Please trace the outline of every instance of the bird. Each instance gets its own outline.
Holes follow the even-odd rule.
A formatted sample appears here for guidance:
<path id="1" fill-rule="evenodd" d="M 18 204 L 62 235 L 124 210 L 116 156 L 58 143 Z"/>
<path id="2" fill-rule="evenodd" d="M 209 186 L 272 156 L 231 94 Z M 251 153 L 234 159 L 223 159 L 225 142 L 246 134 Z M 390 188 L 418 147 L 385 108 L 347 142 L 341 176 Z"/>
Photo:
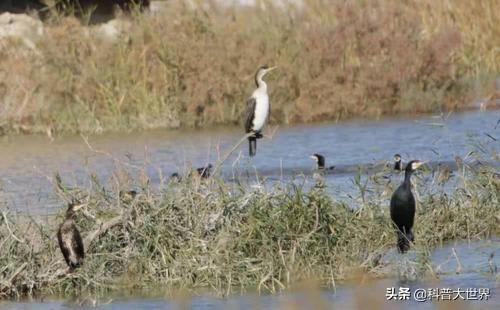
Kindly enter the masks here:
<path id="1" fill-rule="evenodd" d="M 201 167 L 196 169 L 198 174 L 201 178 L 209 178 L 211 174 L 211 169 L 213 168 L 212 164 L 207 164 L 209 165 L 205 167 Z"/>
<path id="2" fill-rule="evenodd" d="M 269 72 L 275 69 L 277 67 L 269 67 L 266 64 L 258 69 L 255 75 L 255 81 L 257 88 L 253 92 L 251 96 L 247 99 L 246 104 L 247 106 L 246 111 L 245 130 L 247 134 L 252 133 L 252 135 L 248 137 L 249 145 L 249 156 L 251 157 L 256 155 L 257 144 L 257 140 L 263 137 L 261 132 L 270 114 L 270 107 L 269 98 L 267 90 L 267 84 L 263 81 L 263 77 Z"/>
<path id="3" fill-rule="evenodd" d="M 182 178 L 178 172 L 175 172 L 170 175 L 170 179 L 169 180 L 173 182 L 179 182 L 183 179 Z"/>
<path id="4" fill-rule="evenodd" d="M 316 161 L 318 170 L 332 170 L 336 167 L 334 166 L 332 166 L 326 167 L 325 157 L 323 155 L 315 153 L 309 157 Z"/>
<path id="5" fill-rule="evenodd" d="M 79 203 L 72 201 L 74 202 L 69 203 L 64 222 L 60 226 L 57 235 L 59 246 L 66 262 L 69 268 L 69 272 L 71 272 L 82 265 L 84 260 L 85 254 L 83 242 L 79 231 L 74 221 L 76 216 L 76 212 L 86 205 Z"/>
<path id="6" fill-rule="evenodd" d="M 418 160 L 412 160 L 407 165 L 405 169 L 405 177 L 403 182 L 396 190 L 393 194 L 390 201 L 390 215 L 396 230 L 397 236 L 397 245 L 399 253 L 405 253 L 410 247 L 410 241 L 414 242 L 414 236 L 412 232 L 414 221 L 416 207 L 415 206 L 415 199 L 411 190 L 411 176 L 416 169 L 424 163 Z"/>
<path id="7" fill-rule="evenodd" d="M 395 154 L 394 157 L 394 170 L 398 172 L 401 172 L 402 170 L 402 164 L 401 155 L 399 154 Z"/>

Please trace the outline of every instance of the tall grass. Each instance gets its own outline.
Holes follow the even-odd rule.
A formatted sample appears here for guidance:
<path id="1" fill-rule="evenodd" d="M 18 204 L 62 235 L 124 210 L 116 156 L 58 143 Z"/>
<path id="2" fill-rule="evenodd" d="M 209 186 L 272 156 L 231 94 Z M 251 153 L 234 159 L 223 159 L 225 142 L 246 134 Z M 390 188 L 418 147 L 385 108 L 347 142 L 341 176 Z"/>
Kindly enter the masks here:
<path id="1" fill-rule="evenodd" d="M 489 77 L 493 79 L 500 69 L 498 47 L 498 19 L 494 13 L 500 11 L 499 1 L 456 1 L 452 2 L 414 1 L 401 2 L 384 0 L 355 2 L 307 0 L 303 7 L 277 7 L 265 0 L 262 7 L 224 7 L 206 3 L 195 9 L 174 1 L 166 11 L 156 14 L 136 14 L 130 19 L 122 18 L 125 30 L 118 40 L 106 40 L 73 18 L 54 17 L 46 26 L 44 37 L 31 52 L 16 42 L 5 43 L 0 50 L 1 125 L 4 132 L 93 132 L 155 128 L 200 127 L 216 124 L 232 124 L 240 122 L 246 99 L 253 87 L 253 74 L 258 66 L 265 63 L 280 66 L 269 78 L 272 105 L 271 122 L 285 123 L 343 119 L 356 116 L 373 117 L 389 114 L 431 112 L 464 108 L 468 103 L 471 95 L 487 97 L 491 91 L 487 84 L 479 94 L 471 92 L 472 79 Z"/>
<path id="2" fill-rule="evenodd" d="M 152 287 L 160 286 L 165 289 L 210 289 L 220 294 L 257 288 L 262 291 L 277 291 L 289 288 L 302 279 L 314 279 L 324 286 L 334 286 L 336 281 L 349 279 L 361 272 L 380 277 L 394 275 L 394 267 L 381 258 L 387 253 L 395 250 L 395 236 L 388 213 L 387 202 L 389 198 L 379 192 L 373 195 L 386 198 L 385 203 L 369 199 L 353 209 L 328 194 L 321 180 L 309 190 L 297 184 L 278 184 L 270 190 L 263 188 L 253 189 L 216 179 L 205 181 L 192 177 L 180 183 L 171 183 L 154 190 L 146 180 L 137 186 L 144 188 L 135 199 L 119 199 L 95 180 L 90 187 L 67 189 L 62 183 L 57 186 L 59 194 L 67 199 L 78 197 L 89 204 L 78 217 L 78 225 L 85 240 L 87 254 L 84 266 L 68 275 L 55 238 L 58 223 L 62 221 L 64 209 L 53 223 L 41 225 L 36 219 L 27 220 L 2 210 L 0 221 L 0 298 L 56 293 L 77 294 L 82 291 L 105 292 L 112 290 Z M 430 250 L 446 241 L 459 239 L 478 240 L 499 235 L 498 196 L 500 184 L 495 169 L 481 165 L 473 167 L 465 166 L 456 174 L 460 180 L 456 189 L 447 194 L 442 191 L 421 191 L 422 186 L 415 177 L 418 202 L 415 229 L 416 243 L 412 249 L 417 252 L 418 277 L 433 276 L 434 272 L 427 258 Z M 128 187 L 122 172 L 114 179 L 116 190 Z"/>

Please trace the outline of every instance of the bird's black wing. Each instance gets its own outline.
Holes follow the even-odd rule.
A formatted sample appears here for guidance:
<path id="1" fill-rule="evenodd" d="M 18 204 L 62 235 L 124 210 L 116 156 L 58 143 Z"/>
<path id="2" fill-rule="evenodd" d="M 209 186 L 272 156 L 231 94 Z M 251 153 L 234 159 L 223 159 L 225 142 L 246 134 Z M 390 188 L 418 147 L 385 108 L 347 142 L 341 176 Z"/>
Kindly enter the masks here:
<path id="1" fill-rule="evenodd" d="M 77 228 L 75 226 L 74 231 L 74 233 L 72 241 L 73 241 L 73 247 L 77 256 L 78 263 L 81 263 L 83 260 L 85 256 L 84 249 L 83 241 L 79 232 Z"/>
<path id="2" fill-rule="evenodd" d="M 70 265 L 70 250 L 65 243 L 63 239 L 61 228 L 58 231 L 57 236 L 60 249 L 66 262 L 69 267 Z"/>
<path id="3" fill-rule="evenodd" d="M 255 114 L 256 100 L 254 97 L 251 97 L 247 99 L 246 117 L 245 126 L 245 131 L 248 133 L 252 131 L 254 115 Z"/>

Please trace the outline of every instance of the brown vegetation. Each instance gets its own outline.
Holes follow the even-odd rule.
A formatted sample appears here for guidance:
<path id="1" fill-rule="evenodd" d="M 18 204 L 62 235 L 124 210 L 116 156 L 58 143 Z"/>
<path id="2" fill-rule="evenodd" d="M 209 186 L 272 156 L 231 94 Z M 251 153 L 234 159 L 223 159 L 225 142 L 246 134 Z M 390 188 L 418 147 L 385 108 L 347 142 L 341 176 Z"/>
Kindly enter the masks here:
<path id="1" fill-rule="evenodd" d="M 192 9 L 179 4 L 171 4 L 167 10 L 158 14 L 137 14 L 118 40 L 108 40 L 89 34 L 89 29 L 72 18 L 55 18 L 46 25 L 44 38 L 31 53 L 11 41 L 0 48 L 0 126 L 7 132 L 67 132 L 185 127 L 240 123 L 245 100 L 252 90 L 254 72 L 259 65 L 266 63 L 279 66 L 279 70 L 269 78 L 272 104 L 271 122 L 280 123 L 303 122 L 408 113 L 432 112 L 462 108 L 467 105 L 473 79 L 494 78 L 500 69 L 500 58 L 496 49 L 500 36 L 494 12 L 500 11 L 499 1 L 456 1 L 447 5 L 432 1 L 407 1 L 403 3 L 385 0 L 356 3 L 352 2 L 308 0 L 302 8 L 278 8 L 265 1 L 265 9 L 244 7 L 230 8 L 211 5 L 202 9 Z"/>

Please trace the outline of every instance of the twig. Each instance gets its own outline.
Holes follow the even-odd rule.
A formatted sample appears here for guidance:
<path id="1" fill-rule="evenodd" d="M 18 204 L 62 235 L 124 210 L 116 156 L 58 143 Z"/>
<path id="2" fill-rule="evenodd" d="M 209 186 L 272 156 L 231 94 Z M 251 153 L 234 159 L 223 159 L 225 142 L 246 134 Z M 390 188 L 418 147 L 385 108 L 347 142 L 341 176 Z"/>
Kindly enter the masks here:
<path id="1" fill-rule="evenodd" d="M 6 215 L 5 212 L 2 212 L 2 215 L 4 219 L 4 221 L 8 230 L 12 237 L 13 238 L 17 241 L 21 243 L 26 243 L 25 241 L 18 238 L 13 232 L 10 228 L 8 220 Z"/>
<path id="2" fill-rule="evenodd" d="M 266 134 L 263 136 L 270 139 L 273 139 L 274 136 L 279 127 L 279 125 L 278 125 L 273 128 L 275 129 L 272 129 L 270 134 L 268 134 L 270 135 Z"/>
<path id="3" fill-rule="evenodd" d="M 462 269 L 462 266 L 455 250 L 455 248 L 452 248 L 452 251 L 455 258 L 457 262 L 457 268 L 456 272 L 457 274 L 461 273 Z"/>
<path id="4" fill-rule="evenodd" d="M 27 265 L 26 261 L 25 263 L 22 264 L 10 277 L 8 281 L 9 282 L 12 284 L 13 280 L 14 281 L 18 274 L 22 272 Z"/>
<path id="5" fill-rule="evenodd" d="M 114 161 L 126 166 L 136 169 L 141 169 L 141 167 L 128 163 L 119 159 L 115 157 L 110 153 L 105 151 L 95 149 L 90 143 L 89 144 L 88 138 L 83 135 L 80 135 L 83 140 L 89 149 L 91 151 L 95 153 L 100 154 L 106 156 L 110 158 Z"/>
<path id="6" fill-rule="evenodd" d="M 249 133 L 248 133 L 239 140 L 237 144 L 235 144 L 231 150 L 219 161 L 213 171 L 212 175 L 215 175 L 222 165 L 237 148 L 246 140 L 253 135 L 255 134 L 251 132 Z"/>
<path id="7" fill-rule="evenodd" d="M 95 239 L 99 237 L 105 233 L 110 229 L 123 223 L 123 214 L 117 216 L 106 222 L 100 224 L 100 227 L 89 234 L 87 236 L 84 241 L 85 247 L 86 248 L 88 249 L 90 245 Z"/>
<path id="8" fill-rule="evenodd" d="M 494 141 L 497 141 L 497 139 L 489 134 L 488 133 L 484 133 L 485 135 Z"/>
<path id="9" fill-rule="evenodd" d="M 0 286 L 0 291 L 7 289 L 13 286 L 13 282 L 17 276 L 19 274 L 23 271 L 28 264 L 25 262 L 15 271 L 5 283 L 5 284 Z"/>
<path id="10" fill-rule="evenodd" d="M 255 134 L 251 132 L 249 133 L 248 133 L 239 140 L 233 147 L 217 164 L 211 175 L 215 175 L 222 165 L 237 148 L 246 140 L 253 135 Z M 264 135 L 264 137 L 271 139 L 273 138 L 278 128 L 278 126 L 276 126 L 272 131 L 270 135 Z"/>

